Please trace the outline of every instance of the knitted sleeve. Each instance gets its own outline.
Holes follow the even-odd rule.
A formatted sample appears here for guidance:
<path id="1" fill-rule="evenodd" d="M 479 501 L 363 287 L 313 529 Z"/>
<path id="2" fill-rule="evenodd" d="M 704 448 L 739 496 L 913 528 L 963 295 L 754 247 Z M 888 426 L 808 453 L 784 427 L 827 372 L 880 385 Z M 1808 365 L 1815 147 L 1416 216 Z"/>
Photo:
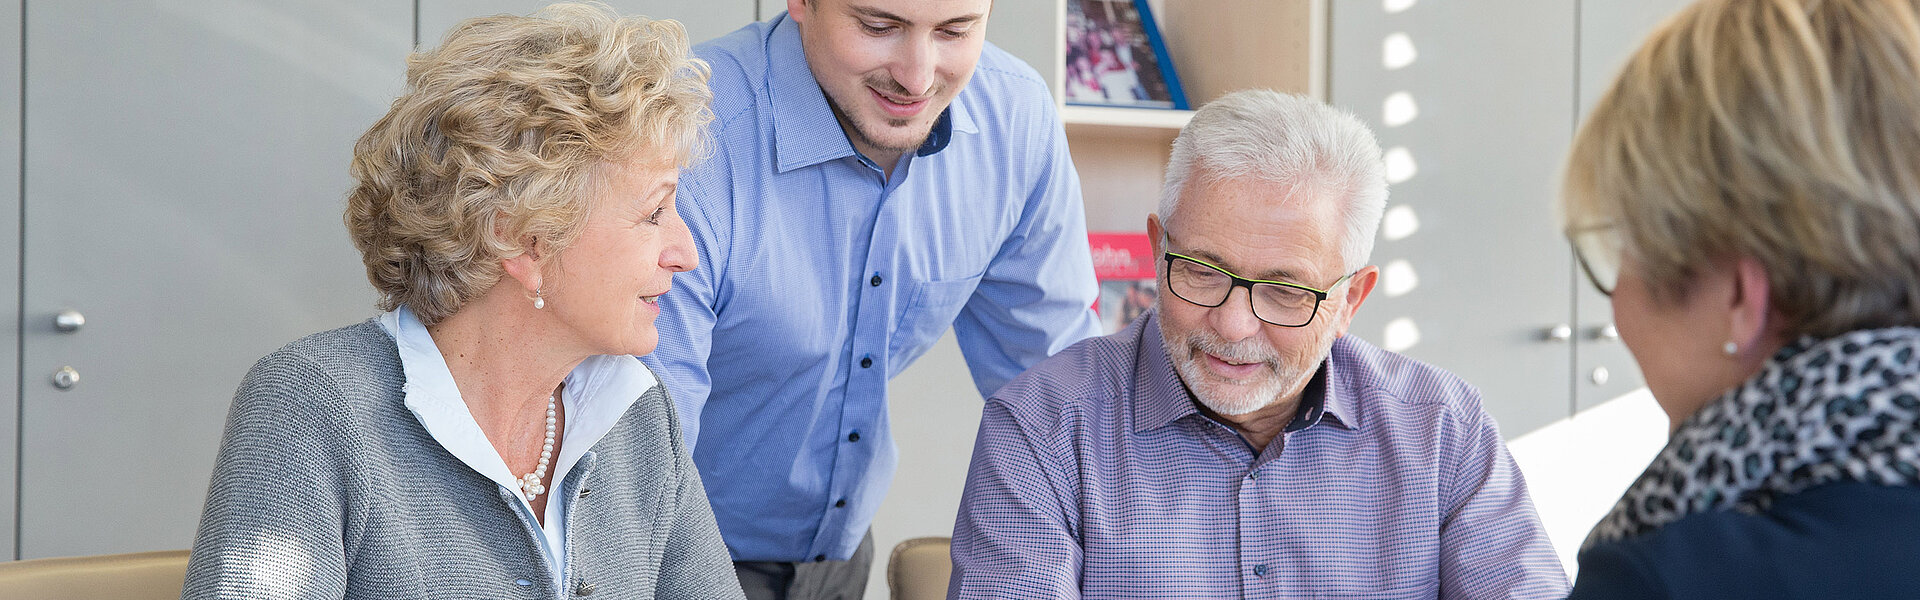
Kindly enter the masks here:
<path id="1" fill-rule="evenodd" d="M 655 597 L 664 600 L 673 599 L 744 598 L 728 552 L 723 542 L 697 470 L 683 442 L 679 425 L 669 422 L 671 454 L 678 484 L 676 514 L 664 547 Z M 666 414 L 676 422 L 670 409 Z"/>
<path id="2" fill-rule="evenodd" d="M 182 598 L 342 599 L 347 581 L 347 477 L 344 473 L 346 440 L 339 411 L 325 408 L 340 406 L 339 387 L 310 360 L 284 349 L 260 360 L 243 381 L 232 404 L 187 573 Z"/>

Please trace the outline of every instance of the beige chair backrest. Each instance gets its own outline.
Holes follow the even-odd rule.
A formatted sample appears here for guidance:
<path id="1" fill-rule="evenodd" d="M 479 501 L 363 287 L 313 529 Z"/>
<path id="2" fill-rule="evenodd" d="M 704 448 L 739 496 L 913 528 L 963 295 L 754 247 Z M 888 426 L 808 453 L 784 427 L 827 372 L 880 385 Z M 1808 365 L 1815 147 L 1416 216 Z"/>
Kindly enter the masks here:
<path id="1" fill-rule="evenodd" d="M 887 567 L 887 578 L 892 600 L 944 600 L 947 595 L 947 590 L 952 568 L 950 554 L 950 537 L 923 537 L 904 540 L 893 549 Z"/>
<path id="2" fill-rule="evenodd" d="M 189 554 L 187 550 L 0 562 L 0 598 L 44 600 L 177 600 L 181 594 Z"/>

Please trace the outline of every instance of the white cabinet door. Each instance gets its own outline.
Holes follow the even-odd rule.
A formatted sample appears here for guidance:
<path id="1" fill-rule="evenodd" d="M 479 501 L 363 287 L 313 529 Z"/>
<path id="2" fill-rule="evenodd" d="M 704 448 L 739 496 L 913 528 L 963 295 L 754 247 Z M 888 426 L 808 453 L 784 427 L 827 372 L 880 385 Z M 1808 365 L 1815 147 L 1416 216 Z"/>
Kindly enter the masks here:
<path id="1" fill-rule="evenodd" d="M 20 207 L 20 159 L 21 21 L 17 19 L 0 19 L 0 166 L 0 204 L 0 215 L 17 215 Z M 15 225 L 0 226 L 0 314 L 18 314 L 19 230 Z M 19 411 L 13 402 L 0 400 L 0 466 L 18 465 Z M 0 476 L 0 519 L 16 515 L 17 481 L 12 477 Z M 18 365 L 18 345 L 0 344 L 0 365 Z M 18 339 L 18 321 L 9 319 L 0 326 L 0 340 Z M 0 389 L 18 390 L 18 370 L 0 369 L 13 372 L 0 374 Z M 0 540 L 14 540 L 16 523 L 11 520 L 0 521 Z M 22 5 L 21 0 L 0 0 L 0 12 L 18 14 Z M 8 545 L 0 545 L 0 560 L 13 556 L 15 549 Z"/>
<path id="2" fill-rule="evenodd" d="M 99 3 L 34 1 L 25 6 L 23 262 L 18 556 L 23 558 L 185 548 L 192 542 L 227 409 L 238 380 L 257 358 L 304 334 L 353 323 L 374 314 L 373 294 L 341 222 L 352 142 L 385 111 L 399 90 L 412 37 L 413 4 L 388 0 L 232 0 Z M 72 332 L 56 329 L 56 316 L 69 310 L 85 322 Z M 66 368 L 78 381 L 64 390 L 53 379 Z"/>
<path id="3" fill-rule="evenodd" d="M 1452 371 L 1483 390 L 1487 406 L 1509 439 L 1571 414 L 1572 341 L 1553 341 L 1544 334 L 1558 324 L 1572 330 L 1573 259 L 1555 224 L 1553 201 L 1559 166 L 1571 137 L 1575 106 L 1575 0 L 1492 0 L 1467 3 L 1332 2 L 1330 96 L 1333 103 L 1353 111 L 1373 127 L 1387 153 L 1391 189 L 1387 221 L 1373 255 L 1384 276 L 1355 319 L 1353 334 Z"/>

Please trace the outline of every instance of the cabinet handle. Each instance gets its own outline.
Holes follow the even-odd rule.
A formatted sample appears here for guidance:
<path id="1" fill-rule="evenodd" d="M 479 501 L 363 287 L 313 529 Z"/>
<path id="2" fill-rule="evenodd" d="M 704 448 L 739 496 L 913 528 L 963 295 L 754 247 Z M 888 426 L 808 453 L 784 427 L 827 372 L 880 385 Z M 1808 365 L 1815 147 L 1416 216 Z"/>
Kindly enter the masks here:
<path id="1" fill-rule="evenodd" d="M 1616 326 L 1612 322 L 1608 324 L 1593 328 L 1591 334 L 1591 339 L 1604 342 L 1614 342 L 1619 340 L 1620 336 Z"/>
<path id="2" fill-rule="evenodd" d="M 52 375 L 52 384 L 57 388 L 63 390 L 70 390 L 78 384 L 80 380 L 80 374 L 72 366 L 64 366 Z"/>
<path id="3" fill-rule="evenodd" d="M 1542 336 L 1545 341 L 1559 343 L 1563 343 L 1571 341 L 1573 337 L 1573 329 L 1569 324 L 1562 323 L 1551 326 L 1543 331 Z"/>
<path id="4" fill-rule="evenodd" d="M 65 333 L 73 333 L 79 331 L 85 324 L 85 318 L 83 314 L 76 310 L 72 309 L 65 309 L 54 316 L 53 320 L 55 329 L 60 332 Z"/>

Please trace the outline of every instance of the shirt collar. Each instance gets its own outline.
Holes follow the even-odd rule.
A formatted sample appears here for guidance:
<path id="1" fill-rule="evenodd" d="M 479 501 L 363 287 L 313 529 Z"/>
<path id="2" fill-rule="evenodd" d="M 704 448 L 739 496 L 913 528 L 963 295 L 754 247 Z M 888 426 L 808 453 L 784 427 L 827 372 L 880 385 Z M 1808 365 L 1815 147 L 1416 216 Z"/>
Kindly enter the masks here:
<path id="1" fill-rule="evenodd" d="M 430 435 L 451 454 L 482 475 L 511 490 L 518 490 L 518 474 L 510 472 L 475 420 L 462 397 L 442 354 L 424 325 L 405 305 L 380 316 L 379 322 L 395 340 L 406 381 L 404 403 Z M 564 436 L 553 468 L 555 489 L 584 454 L 611 429 L 639 397 L 658 382 L 650 370 L 632 356 L 599 356 L 588 357 L 565 376 L 561 400 L 566 410 Z"/>
<path id="2" fill-rule="evenodd" d="M 1181 380 L 1165 347 L 1157 316 L 1157 309 L 1150 309 L 1145 317 L 1134 324 L 1137 329 L 1134 384 L 1134 432 L 1141 433 L 1165 426 L 1185 417 L 1201 414 L 1196 400 Z M 1342 415 L 1349 415 L 1339 383 L 1344 379 L 1328 358 L 1322 364 L 1302 394 L 1301 406 L 1294 419 L 1284 430 L 1289 433 L 1307 429 L 1325 420 L 1346 429 L 1357 429 L 1357 422 Z"/>
<path id="3" fill-rule="evenodd" d="M 767 78 L 775 141 L 777 172 L 784 173 L 791 170 L 857 155 L 809 67 L 801 42 L 798 27 L 784 12 L 775 18 L 766 42 L 768 71 Z M 977 133 L 978 129 L 961 97 L 957 96 L 935 123 L 926 142 L 915 154 L 924 157 L 941 151 L 951 142 L 954 132 Z"/>
<path id="4" fill-rule="evenodd" d="M 1158 322 L 1156 309 L 1150 309 L 1145 317 L 1136 321 L 1132 327 L 1137 330 L 1134 377 L 1134 417 L 1136 434 L 1158 428 L 1190 415 L 1199 414 L 1195 404 L 1173 366 L 1164 345 Z"/>

